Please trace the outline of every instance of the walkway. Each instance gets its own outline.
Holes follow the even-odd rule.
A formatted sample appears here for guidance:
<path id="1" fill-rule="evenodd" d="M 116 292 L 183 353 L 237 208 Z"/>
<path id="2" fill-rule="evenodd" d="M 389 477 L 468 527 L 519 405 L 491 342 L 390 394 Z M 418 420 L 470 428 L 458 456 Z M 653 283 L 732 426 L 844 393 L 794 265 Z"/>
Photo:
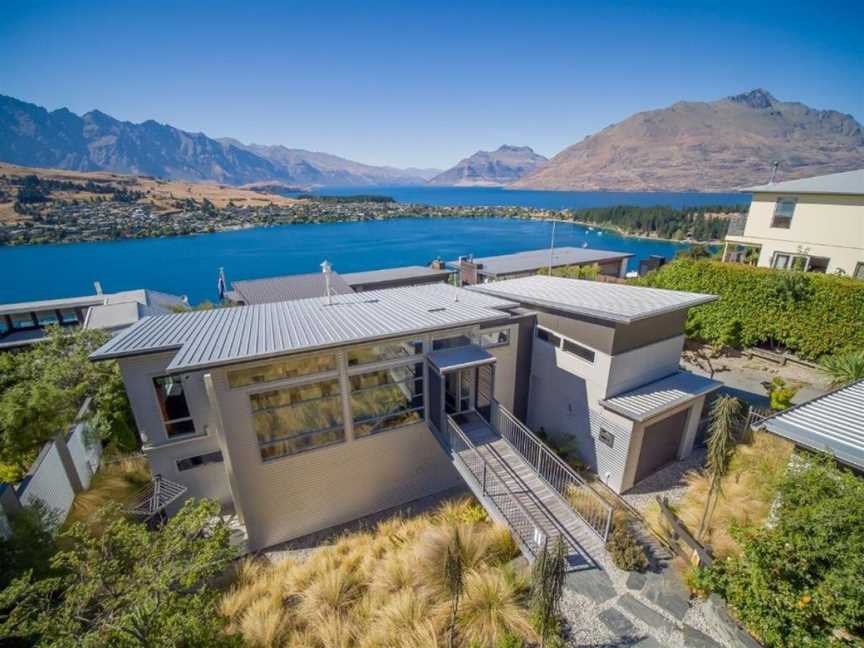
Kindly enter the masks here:
<path id="1" fill-rule="evenodd" d="M 496 519 L 509 526 L 525 549 L 534 557 L 539 551 L 545 538 L 551 546 L 561 536 L 566 546 L 569 571 L 597 568 L 597 559 L 605 550 L 601 537 L 568 506 L 562 497 L 540 478 L 534 468 L 481 418 L 475 414 L 461 416 L 457 426 L 471 444 L 460 443 L 458 438 L 452 442 L 454 463 L 478 499 Z"/>

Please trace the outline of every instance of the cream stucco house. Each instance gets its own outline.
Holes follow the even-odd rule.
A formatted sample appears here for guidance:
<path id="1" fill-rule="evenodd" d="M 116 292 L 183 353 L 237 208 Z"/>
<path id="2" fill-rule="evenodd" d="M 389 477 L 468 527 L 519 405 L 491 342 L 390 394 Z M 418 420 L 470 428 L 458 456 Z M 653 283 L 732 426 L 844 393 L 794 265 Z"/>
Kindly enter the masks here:
<path id="1" fill-rule="evenodd" d="M 745 220 L 731 223 L 724 250 L 724 261 L 755 262 L 758 266 L 782 269 L 797 269 L 814 272 L 842 273 L 864 279 L 864 169 L 847 172 L 751 187 L 744 190 L 752 193 L 752 202 Z"/>

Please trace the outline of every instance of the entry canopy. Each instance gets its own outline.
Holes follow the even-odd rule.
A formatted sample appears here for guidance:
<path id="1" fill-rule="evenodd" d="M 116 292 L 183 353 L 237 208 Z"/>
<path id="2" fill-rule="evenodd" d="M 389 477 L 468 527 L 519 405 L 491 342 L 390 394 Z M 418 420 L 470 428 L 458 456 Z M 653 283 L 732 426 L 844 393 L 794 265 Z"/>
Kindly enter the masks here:
<path id="1" fill-rule="evenodd" d="M 475 344 L 465 346 L 443 349 L 430 353 L 427 357 L 430 363 L 437 369 L 440 375 L 467 368 L 494 363 L 497 359 L 486 350 Z"/>

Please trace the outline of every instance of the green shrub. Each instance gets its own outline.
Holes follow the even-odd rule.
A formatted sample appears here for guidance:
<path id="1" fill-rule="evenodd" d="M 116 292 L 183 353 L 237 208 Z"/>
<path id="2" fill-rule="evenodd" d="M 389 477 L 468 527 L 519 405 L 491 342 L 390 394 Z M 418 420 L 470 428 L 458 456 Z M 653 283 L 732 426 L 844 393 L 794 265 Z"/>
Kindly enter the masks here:
<path id="1" fill-rule="evenodd" d="M 648 560 L 644 549 L 633 535 L 626 523 L 615 524 L 612 533 L 607 543 L 607 548 L 615 565 L 620 569 L 627 571 L 644 571 L 648 566 Z"/>
<path id="2" fill-rule="evenodd" d="M 787 385 L 786 381 L 779 377 L 774 377 L 767 388 L 771 410 L 780 411 L 787 409 L 792 406 L 792 400 L 797 392 L 797 388 Z"/>
<path id="3" fill-rule="evenodd" d="M 720 300 L 690 310 L 687 327 L 688 335 L 715 343 L 746 347 L 762 343 L 782 346 L 804 358 L 816 359 L 827 354 L 840 354 L 864 348 L 864 282 L 849 278 L 823 274 L 792 272 L 705 260 L 678 259 L 633 282 L 638 285 L 713 294 L 720 296 Z"/>
<path id="4" fill-rule="evenodd" d="M 838 468 L 828 459 L 797 461 L 781 483 L 772 526 L 732 530 L 743 549 L 741 555 L 715 562 L 698 582 L 723 595 L 739 617 L 766 645 L 783 647 L 859 645 L 864 631 L 864 481 L 847 470 Z"/>

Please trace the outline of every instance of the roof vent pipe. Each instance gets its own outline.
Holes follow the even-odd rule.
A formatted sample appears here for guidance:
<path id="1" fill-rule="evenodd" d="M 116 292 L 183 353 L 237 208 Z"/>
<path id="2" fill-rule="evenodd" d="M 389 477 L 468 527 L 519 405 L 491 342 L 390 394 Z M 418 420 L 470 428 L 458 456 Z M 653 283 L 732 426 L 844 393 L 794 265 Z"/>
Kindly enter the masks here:
<path id="1" fill-rule="evenodd" d="M 102 295 L 103 291 L 102 286 L 100 281 L 94 281 L 94 285 L 95 291 L 97 295 Z"/>
<path id="2" fill-rule="evenodd" d="M 323 275 L 324 273 L 325 283 L 325 294 L 327 298 L 328 305 L 332 305 L 331 280 L 332 267 L 330 263 L 325 259 L 321 265 Z"/>

